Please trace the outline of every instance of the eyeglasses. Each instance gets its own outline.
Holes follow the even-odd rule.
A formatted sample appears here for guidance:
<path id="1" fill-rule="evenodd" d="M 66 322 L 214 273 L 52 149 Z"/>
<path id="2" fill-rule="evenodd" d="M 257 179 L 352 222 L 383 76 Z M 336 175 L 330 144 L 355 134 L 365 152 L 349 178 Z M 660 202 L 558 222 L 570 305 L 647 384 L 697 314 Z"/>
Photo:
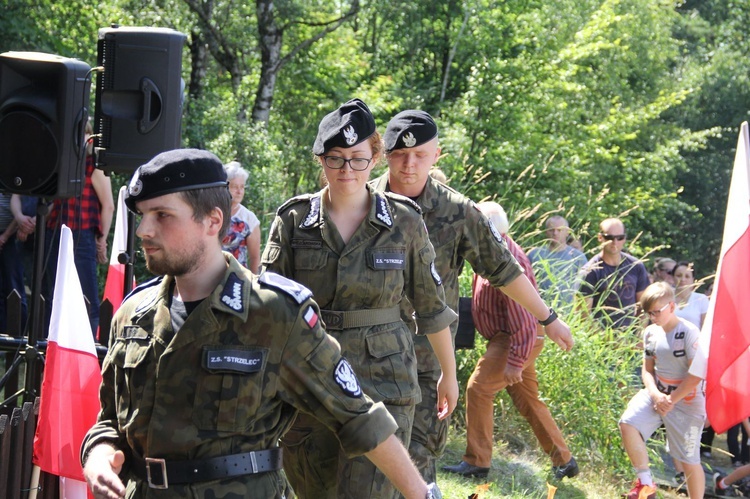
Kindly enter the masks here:
<path id="1" fill-rule="evenodd" d="M 622 241 L 626 239 L 626 234 L 614 235 L 605 233 L 601 233 L 601 235 L 605 240 L 610 241 L 616 240 L 617 241 Z"/>
<path id="2" fill-rule="evenodd" d="M 646 312 L 650 317 L 654 317 L 660 315 L 671 303 L 672 302 L 666 304 L 658 310 Z"/>
<path id="3" fill-rule="evenodd" d="M 373 158 L 351 158 L 349 159 L 336 156 L 323 156 L 325 164 L 328 168 L 335 169 L 340 169 L 344 167 L 344 165 L 348 163 L 352 170 L 358 171 L 362 171 L 367 169 Z"/>

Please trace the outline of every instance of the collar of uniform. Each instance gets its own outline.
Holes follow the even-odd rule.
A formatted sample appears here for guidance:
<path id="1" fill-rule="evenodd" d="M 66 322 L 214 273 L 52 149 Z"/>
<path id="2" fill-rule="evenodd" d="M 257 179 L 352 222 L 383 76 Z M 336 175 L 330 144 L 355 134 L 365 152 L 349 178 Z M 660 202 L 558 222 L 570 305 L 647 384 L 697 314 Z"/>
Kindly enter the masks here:
<path id="1" fill-rule="evenodd" d="M 308 210 L 306 215 L 302 222 L 300 223 L 299 228 L 304 229 L 318 228 L 322 223 L 322 217 L 321 206 L 322 194 L 325 189 L 310 197 Z"/>
<path id="2" fill-rule="evenodd" d="M 415 200 L 424 213 L 433 211 L 439 207 L 439 191 L 441 184 L 430 176 L 428 178 L 425 187 L 419 197 Z"/>
<path id="3" fill-rule="evenodd" d="M 246 270 L 231 254 L 224 252 L 224 256 L 228 264 L 225 274 L 221 282 L 210 296 L 211 308 L 234 315 L 247 322 L 248 315 L 251 281 L 246 278 Z"/>

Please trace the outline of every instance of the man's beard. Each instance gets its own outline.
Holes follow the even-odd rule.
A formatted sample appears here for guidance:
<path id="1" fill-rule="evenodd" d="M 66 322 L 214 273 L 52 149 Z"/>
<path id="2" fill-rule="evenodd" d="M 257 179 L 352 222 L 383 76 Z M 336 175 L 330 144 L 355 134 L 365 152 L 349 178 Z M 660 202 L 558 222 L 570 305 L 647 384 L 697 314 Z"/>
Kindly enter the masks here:
<path id="1" fill-rule="evenodd" d="M 190 272 L 199 266 L 206 247 L 201 243 L 191 249 L 189 253 L 182 252 L 157 258 L 146 255 L 146 266 L 149 271 L 156 275 L 167 275 L 175 277 L 180 277 Z M 161 254 L 166 252 L 162 249 Z"/>

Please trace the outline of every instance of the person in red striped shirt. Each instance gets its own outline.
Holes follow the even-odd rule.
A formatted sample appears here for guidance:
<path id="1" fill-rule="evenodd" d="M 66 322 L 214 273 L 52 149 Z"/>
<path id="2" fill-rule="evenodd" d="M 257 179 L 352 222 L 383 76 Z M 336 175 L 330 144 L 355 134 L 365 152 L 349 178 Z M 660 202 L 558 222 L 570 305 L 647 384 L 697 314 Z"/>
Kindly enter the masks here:
<path id="1" fill-rule="evenodd" d="M 552 472 L 557 480 L 577 476 L 579 468 L 549 410 L 539 396 L 535 361 L 544 346 L 544 331 L 533 315 L 482 277 L 475 274 L 473 282 L 472 315 L 476 328 L 488 341 L 486 352 L 479 360 L 468 382 L 466 400 L 467 447 L 462 461 L 458 465 L 442 467 L 444 471 L 470 476 L 484 477 L 488 474 L 492 455 L 494 424 L 493 416 L 494 398 L 503 389 L 507 390 L 515 406 L 531 426 L 542 448 L 551 458 L 553 465 Z M 529 258 L 507 233 L 509 226 L 505 212 L 499 204 L 492 202 L 478 203 L 479 209 L 490 219 L 536 289 L 537 285 Z"/>

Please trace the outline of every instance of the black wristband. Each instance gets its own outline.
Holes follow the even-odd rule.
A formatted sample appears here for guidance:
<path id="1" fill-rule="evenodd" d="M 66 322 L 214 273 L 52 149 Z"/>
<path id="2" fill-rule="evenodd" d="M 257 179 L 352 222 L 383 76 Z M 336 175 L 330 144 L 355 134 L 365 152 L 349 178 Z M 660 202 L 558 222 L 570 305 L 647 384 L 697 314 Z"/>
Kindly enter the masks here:
<path id="1" fill-rule="evenodd" d="M 540 325 L 545 326 L 545 327 L 549 325 L 556 320 L 557 320 L 558 317 L 555 311 L 551 308 L 550 309 L 550 314 L 547 319 L 538 321 Z"/>

